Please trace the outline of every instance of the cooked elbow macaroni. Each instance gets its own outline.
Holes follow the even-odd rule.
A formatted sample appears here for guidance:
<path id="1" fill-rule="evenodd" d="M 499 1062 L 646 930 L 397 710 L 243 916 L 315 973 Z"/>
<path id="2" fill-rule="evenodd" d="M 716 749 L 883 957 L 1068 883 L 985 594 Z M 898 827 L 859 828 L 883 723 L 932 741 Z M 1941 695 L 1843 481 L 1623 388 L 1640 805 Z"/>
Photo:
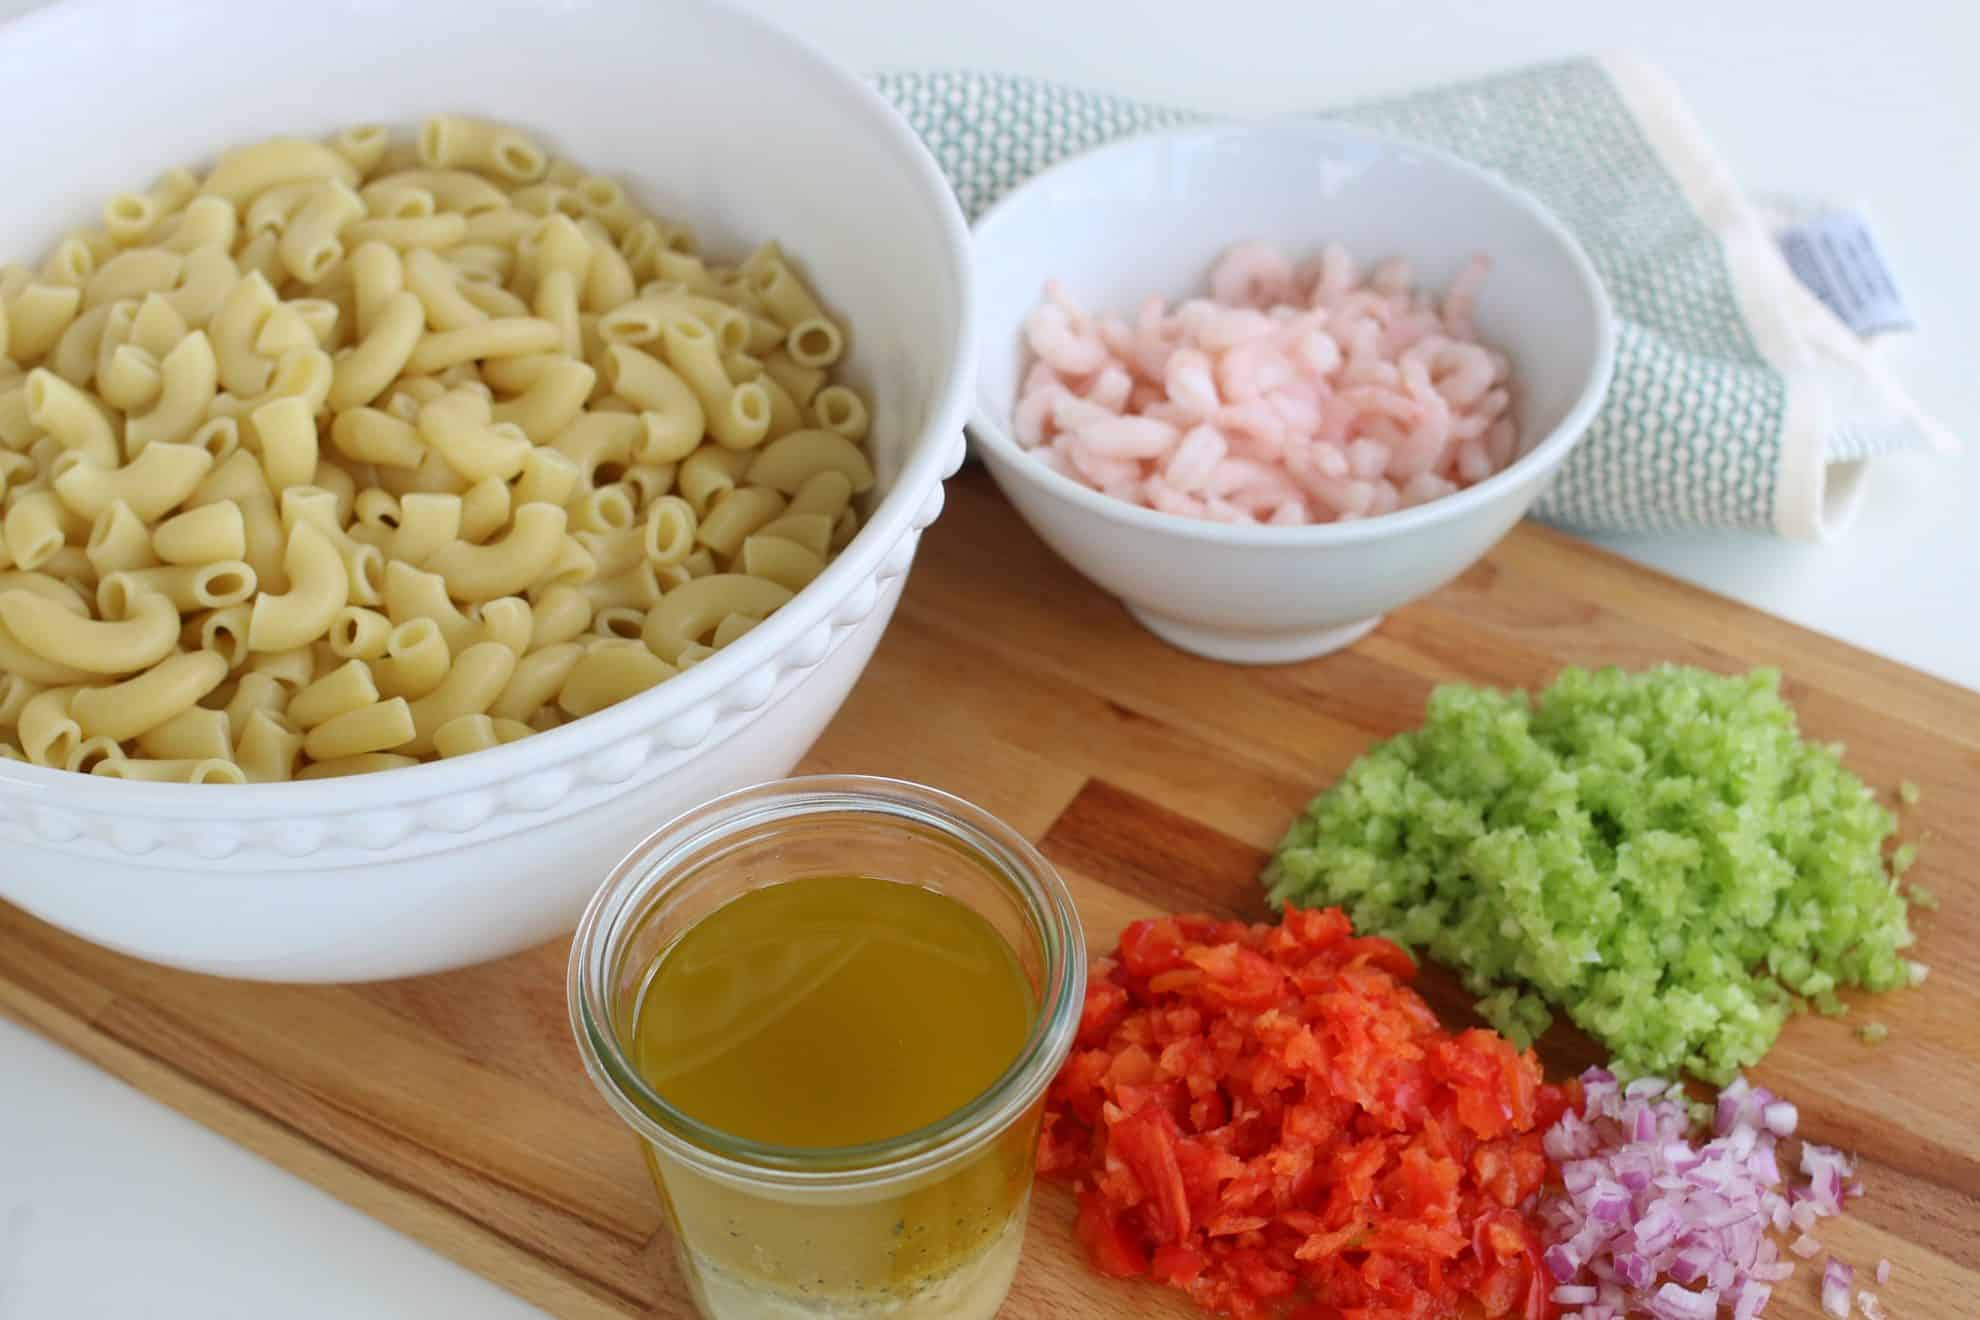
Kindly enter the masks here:
<path id="1" fill-rule="evenodd" d="M 773 242 L 735 265 L 710 264 L 684 227 L 646 216 L 617 184 L 550 157 L 523 133 L 480 120 L 438 116 L 404 144 L 368 124 L 319 142 L 282 138 L 227 151 L 204 177 L 178 169 L 103 206 L 99 227 L 68 237 L 40 267 L 0 267 L 0 757 L 127 781 L 240 784 L 337 777 L 488 750 L 627 700 L 739 639 L 821 572 L 858 526 L 857 498 L 873 488 L 866 401 L 834 376 L 848 336 Z"/>

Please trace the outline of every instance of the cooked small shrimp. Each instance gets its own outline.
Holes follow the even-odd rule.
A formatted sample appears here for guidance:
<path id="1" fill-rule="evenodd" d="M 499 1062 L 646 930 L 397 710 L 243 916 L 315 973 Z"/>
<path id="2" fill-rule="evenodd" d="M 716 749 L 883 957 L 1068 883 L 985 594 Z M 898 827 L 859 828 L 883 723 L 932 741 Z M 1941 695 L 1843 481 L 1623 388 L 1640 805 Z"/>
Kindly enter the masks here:
<path id="1" fill-rule="evenodd" d="M 1098 372 L 1082 395 L 1084 400 L 1112 413 L 1119 413 L 1126 405 L 1135 382 L 1125 368 L 1110 362 Z"/>
<path id="2" fill-rule="evenodd" d="M 1454 407 L 1465 408 L 1480 400 L 1493 385 L 1498 374 L 1490 357 L 1479 345 L 1437 335 L 1426 338 L 1402 354 L 1402 363 L 1421 362 L 1435 388 Z"/>
<path id="3" fill-rule="evenodd" d="M 1413 265 L 1406 257 L 1391 256 L 1377 263 L 1370 273 L 1367 282 L 1369 287 L 1381 294 L 1400 297 L 1406 296 L 1410 291 L 1414 276 Z"/>
<path id="4" fill-rule="evenodd" d="M 1137 483 L 1141 477 L 1140 465 L 1132 459 L 1117 457 L 1100 452 L 1083 437 L 1075 436 L 1063 451 L 1079 476 L 1098 489 L 1114 485 Z"/>
<path id="5" fill-rule="evenodd" d="M 1144 416 L 1108 416 L 1083 426 L 1076 431 L 1077 448 L 1083 446 L 1096 454 L 1110 459 L 1145 460 L 1162 458 L 1175 448 L 1181 436 L 1176 427 Z"/>
<path id="6" fill-rule="evenodd" d="M 1103 345 L 1114 357 L 1123 361 L 1131 361 L 1135 353 L 1136 339 L 1134 330 L 1124 319 L 1112 315 L 1101 318 L 1098 327 L 1098 334 Z"/>
<path id="7" fill-rule="evenodd" d="M 1344 390 L 1339 396 L 1342 401 L 1355 409 L 1361 418 L 1385 417 L 1411 426 L 1423 416 L 1424 406 L 1399 388 L 1367 385 Z"/>
<path id="8" fill-rule="evenodd" d="M 1213 296 L 1222 303 L 1263 309 L 1284 302 L 1292 290 L 1295 275 L 1290 262 L 1276 246 L 1262 241 L 1238 243 L 1223 255 L 1211 272 L 1210 283 Z"/>
<path id="9" fill-rule="evenodd" d="M 1223 397 L 1235 402 L 1253 400 L 1293 382 L 1296 373 L 1281 350 L 1267 339 L 1258 338 L 1243 342 L 1221 353 L 1215 361 L 1216 378 Z"/>
<path id="10" fill-rule="evenodd" d="M 1287 470 L 1300 485 L 1310 488 L 1316 483 L 1325 480 L 1337 480 L 1350 475 L 1350 467 L 1344 451 L 1332 445 L 1290 442 L 1284 460 Z"/>
<path id="11" fill-rule="evenodd" d="M 1258 400 L 1221 407 L 1212 419 L 1223 433 L 1234 451 L 1241 448 L 1247 455 L 1266 461 L 1275 461 L 1283 451 L 1286 431 L 1285 424 L 1269 406 Z"/>
<path id="12" fill-rule="evenodd" d="M 1061 397 L 1071 397 L 1065 387 L 1055 381 L 1038 388 L 1027 390 L 1020 399 L 1014 411 L 1012 421 L 1013 437 L 1024 449 L 1034 449 L 1048 441 L 1057 429 L 1052 417 L 1055 405 Z"/>
<path id="13" fill-rule="evenodd" d="M 1357 438 L 1346 447 L 1345 462 L 1350 474 L 1360 480 L 1371 480 L 1382 475 L 1391 462 L 1391 447 L 1377 440 L 1366 438 Z"/>
<path id="14" fill-rule="evenodd" d="M 1047 444 L 1031 450 L 1032 457 L 1042 465 L 1064 476 L 1076 481 L 1082 480 L 1060 450 L 1053 445 Z"/>
<path id="15" fill-rule="evenodd" d="M 1343 361 L 1339 343 L 1326 330 L 1315 328 L 1302 332 L 1291 345 L 1291 359 L 1312 379 L 1324 379 L 1337 370 Z"/>
<path id="16" fill-rule="evenodd" d="M 1228 445 L 1222 433 L 1213 425 L 1203 424 L 1191 428 L 1182 438 L 1168 457 L 1161 476 L 1171 488 L 1182 492 L 1195 492 L 1201 490 L 1214 470 L 1228 455 Z"/>
<path id="17" fill-rule="evenodd" d="M 1374 502 L 1376 485 L 1371 481 L 1355 479 L 1320 482 L 1311 493 L 1334 511 L 1337 517 L 1342 519 L 1367 515 Z"/>
<path id="18" fill-rule="evenodd" d="M 1452 425 L 1454 436 L 1461 440 L 1479 437 L 1504 413 L 1509 404 L 1509 395 L 1504 389 L 1495 389 L 1490 391 L 1474 405 L 1455 414 Z"/>
<path id="19" fill-rule="evenodd" d="M 1147 417 L 1170 424 L 1181 430 L 1187 430 L 1201 420 L 1202 414 L 1178 404 L 1170 398 L 1164 397 L 1141 408 L 1135 415 Z"/>
<path id="20" fill-rule="evenodd" d="M 1436 403 L 1425 406 L 1420 419 L 1407 430 L 1401 443 L 1395 447 L 1387 475 L 1396 480 L 1403 481 L 1436 471 L 1444 465 L 1453 443 L 1448 406 L 1439 397 L 1432 395 Z"/>
<path id="21" fill-rule="evenodd" d="M 1067 390 L 1061 389 L 1054 397 L 1051 409 L 1052 426 L 1058 431 L 1076 431 L 1093 424 L 1119 415 Z"/>
<path id="22" fill-rule="evenodd" d="M 1365 518 L 1436 499 L 1488 477 L 1516 458 L 1507 358 L 1474 339 L 1470 315 L 1487 268 L 1481 258 L 1465 267 L 1440 298 L 1413 286 L 1409 261 L 1391 255 L 1363 273 L 1346 247 L 1333 243 L 1296 265 L 1267 242 L 1244 242 L 1223 252 L 1210 273 L 1210 294 L 1171 305 L 1151 294 L 1129 315 L 1088 315 L 1053 281 L 1023 328 L 1032 355 L 1013 415 L 1013 434 L 1040 462 L 1102 493 L 1174 515 L 1275 527 Z"/>
<path id="23" fill-rule="evenodd" d="M 1490 259 L 1480 252 L 1472 256 L 1458 276 L 1453 281 L 1446 292 L 1441 309 L 1441 318 L 1448 333 L 1457 339 L 1472 340 L 1476 338 L 1473 323 L 1473 311 L 1476 299 L 1490 270 Z"/>
<path id="24" fill-rule="evenodd" d="M 1458 480 L 1467 485 L 1481 481 L 1492 473 L 1493 465 L 1481 437 L 1463 440 L 1457 447 L 1454 460 L 1454 470 Z"/>
<path id="25" fill-rule="evenodd" d="M 1026 339 L 1035 355 L 1063 374 L 1075 377 L 1083 377 L 1101 368 L 1107 362 L 1108 350 L 1096 331 L 1089 329 L 1082 333 L 1074 328 L 1064 308 L 1054 301 L 1037 306 L 1027 318 L 1025 325 Z"/>
<path id="26" fill-rule="evenodd" d="M 1202 487 L 1202 493 L 1210 498 L 1231 496 L 1240 491 L 1269 492 L 1280 499 L 1297 497 L 1298 491 L 1278 466 L 1231 455 L 1222 460 L 1212 471 Z"/>
<path id="27" fill-rule="evenodd" d="M 1039 359 L 1033 362 L 1024 377 L 1020 389 L 1020 396 L 1028 395 L 1050 386 L 1064 386 L 1064 379 L 1047 363 Z"/>
<path id="28" fill-rule="evenodd" d="M 1399 356 L 1430 335 L 1443 332 L 1442 323 L 1432 314 L 1422 311 L 1411 311 L 1392 321 L 1384 330 L 1381 342 L 1381 352 L 1392 359 Z"/>
<path id="29" fill-rule="evenodd" d="M 1141 490 L 1147 506 L 1162 512 L 1200 519 L 1206 517 L 1206 510 L 1201 499 L 1177 489 L 1160 476 L 1145 478 Z"/>
<path id="30" fill-rule="evenodd" d="M 1163 377 L 1169 401 L 1197 418 L 1208 417 L 1222 405 L 1210 357 L 1199 349 L 1186 347 L 1175 350 L 1168 360 Z"/>
<path id="31" fill-rule="evenodd" d="M 1154 294 L 1143 300 L 1137 314 L 1131 346 L 1126 355 L 1129 367 L 1139 376 L 1149 381 L 1162 381 L 1168 358 L 1187 337 L 1180 319 L 1166 316 L 1164 300 Z"/>
<path id="32" fill-rule="evenodd" d="M 1263 312 L 1247 307 L 1227 307 L 1199 299 L 1193 299 L 1183 304 L 1178 313 L 1184 333 L 1195 340 L 1198 346 L 1214 353 L 1230 349 L 1248 340 L 1264 336 L 1274 328 L 1274 323 Z"/>
<path id="33" fill-rule="evenodd" d="M 1381 353 L 1382 327 L 1373 319 L 1363 319 L 1341 327 L 1337 337 L 1345 340 L 1347 352 L 1346 359 L 1339 373 L 1339 383 L 1344 386 L 1373 384 L 1393 386 L 1399 378 L 1395 364 L 1385 359 Z"/>
<path id="34" fill-rule="evenodd" d="M 1268 393 L 1264 400 L 1284 422 L 1289 436 L 1310 437 L 1318 430 L 1321 422 L 1321 408 L 1317 394 L 1312 387 L 1298 381 L 1292 381 Z"/>
<path id="35" fill-rule="evenodd" d="M 1322 279 L 1322 265 L 1320 257 L 1316 254 L 1301 261 L 1294 268 L 1293 277 L 1292 300 L 1301 306 L 1313 306 L 1316 291 Z"/>
<path id="36" fill-rule="evenodd" d="M 1344 246 L 1338 243 L 1329 243 L 1322 248 L 1320 255 L 1320 274 L 1309 304 L 1315 306 L 1325 306 L 1346 293 L 1359 282 L 1356 264 L 1352 256 Z"/>

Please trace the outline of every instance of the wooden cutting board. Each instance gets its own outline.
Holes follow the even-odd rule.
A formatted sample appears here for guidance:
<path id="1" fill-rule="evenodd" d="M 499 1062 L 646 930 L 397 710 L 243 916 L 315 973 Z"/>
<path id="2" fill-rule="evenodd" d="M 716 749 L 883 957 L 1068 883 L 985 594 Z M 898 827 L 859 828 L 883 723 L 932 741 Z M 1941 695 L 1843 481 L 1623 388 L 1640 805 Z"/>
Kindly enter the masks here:
<path id="1" fill-rule="evenodd" d="M 1924 842 L 1914 877 L 1938 890 L 1944 910 L 1917 915 L 1927 986 L 1878 998 L 1873 1013 L 1893 1034 L 1875 1049 L 1854 1039 L 1855 1019 L 1794 1021 L 1755 1077 L 1799 1102 L 1807 1135 L 1859 1153 L 1869 1194 L 1823 1236 L 1865 1280 L 1881 1256 L 1895 1265 L 1883 1296 L 1892 1317 L 1921 1320 L 1980 1315 L 1980 743 L 1980 697 L 1672 581 L 1536 525 L 1522 526 L 1457 583 L 1393 617 L 1351 651 L 1301 665 L 1253 670 L 1199 660 L 1161 645 L 1032 538 L 980 473 L 954 482 L 947 515 L 927 536 L 901 608 L 866 675 L 802 768 L 811 772 L 874 772 L 920 780 L 974 799 L 1040 842 L 1076 892 L 1094 949 L 1109 948 L 1123 923 L 1161 909 L 1201 908 L 1265 919 L 1256 872 L 1296 811 L 1374 740 L 1418 724 L 1431 685 L 1448 679 L 1536 687 L 1563 664 L 1687 662 L 1725 671 L 1778 665 L 1809 736 L 1846 741 L 1849 764 L 1883 793 L 1909 777 L 1925 790 L 1902 832 Z M 590 1089 L 566 1029 L 563 941 L 497 963 L 431 978 L 353 987 L 268 987 L 164 970 L 96 949 L 0 904 L 0 1008 L 168 1104 L 562 1317 L 688 1316 L 656 1201 L 630 1135 Z M 1039 1193 L 1024 1266 L 1003 1316 L 1016 1320 L 1191 1314 L 1170 1292 L 1092 1277 L 1070 1240 L 1071 1198 L 1048 1186 Z M 1769 1316 L 1814 1320 L 1816 1269 L 1785 1283 Z M 1594 1060 L 1588 1041 L 1561 1030 L 1541 1048 L 1555 1075 Z M 1472 1020 L 1451 979 L 1428 967 L 1419 984 L 1452 1024 Z"/>

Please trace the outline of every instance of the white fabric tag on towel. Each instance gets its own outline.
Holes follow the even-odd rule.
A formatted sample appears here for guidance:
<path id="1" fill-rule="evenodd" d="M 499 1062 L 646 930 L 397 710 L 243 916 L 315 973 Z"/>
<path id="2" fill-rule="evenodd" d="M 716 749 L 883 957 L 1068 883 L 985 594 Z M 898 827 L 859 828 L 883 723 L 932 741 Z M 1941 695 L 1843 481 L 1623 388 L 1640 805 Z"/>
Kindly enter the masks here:
<path id="1" fill-rule="evenodd" d="M 1867 219 L 1855 210 L 1827 210 L 1781 227 L 1775 237 L 1794 275 L 1860 337 L 1913 330 L 1914 323 Z"/>

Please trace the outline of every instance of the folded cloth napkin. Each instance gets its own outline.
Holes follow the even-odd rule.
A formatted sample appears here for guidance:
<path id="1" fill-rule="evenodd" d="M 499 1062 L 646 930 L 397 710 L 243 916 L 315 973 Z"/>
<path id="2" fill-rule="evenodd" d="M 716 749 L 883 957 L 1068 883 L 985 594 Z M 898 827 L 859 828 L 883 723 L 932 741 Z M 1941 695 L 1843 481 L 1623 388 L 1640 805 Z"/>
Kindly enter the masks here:
<path id="1" fill-rule="evenodd" d="M 1877 341 L 1911 328 L 1866 226 L 1850 211 L 1792 200 L 1763 207 L 1744 195 L 1665 77 L 1624 56 L 1569 60 L 1326 112 L 1329 117 L 1452 152 L 1498 173 L 1545 203 L 1578 235 L 1606 285 L 1620 323 L 1616 373 L 1607 404 L 1534 511 L 1544 519 L 1587 532 L 1635 532 L 1729 526 L 1819 541 L 1845 526 L 1856 504 L 1864 461 L 1895 450 L 1953 450 L 1956 442 L 1917 410 L 1878 360 Z M 1011 187 L 1063 158 L 1127 135 L 1204 118 L 1196 113 L 1008 74 L 948 71 L 886 74 L 874 79 L 930 146 L 972 220 Z"/>

